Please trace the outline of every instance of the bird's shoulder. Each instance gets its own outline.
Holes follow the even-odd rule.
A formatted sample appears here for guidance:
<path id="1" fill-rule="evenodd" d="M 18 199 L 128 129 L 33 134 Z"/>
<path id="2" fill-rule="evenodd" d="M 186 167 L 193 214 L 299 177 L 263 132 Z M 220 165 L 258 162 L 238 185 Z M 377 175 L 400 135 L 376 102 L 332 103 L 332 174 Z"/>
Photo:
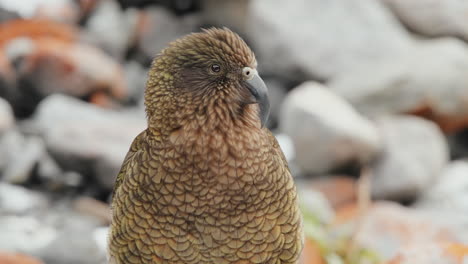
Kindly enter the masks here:
<path id="1" fill-rule="evenodd" d="M 122 184 L 127 174 L 134 165 L 138 162 L 138 158 L 142 153 L 146 151 L 147 147 L 147 132 L 148 131 L 144 130 L 135 138 L 131 144 L 128 152 L 125 157 L 120 170 L 116 178 L 113 190 L 113 196 Z"/>

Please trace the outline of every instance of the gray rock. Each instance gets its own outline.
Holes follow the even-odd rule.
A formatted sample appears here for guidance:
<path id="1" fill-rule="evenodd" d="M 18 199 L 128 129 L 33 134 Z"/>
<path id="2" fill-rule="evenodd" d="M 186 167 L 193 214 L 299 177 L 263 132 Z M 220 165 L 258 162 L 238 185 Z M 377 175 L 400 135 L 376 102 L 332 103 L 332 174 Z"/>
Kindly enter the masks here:
<path id="1" fill-rule="evenodd" d="M 0 140 L 0 153 L 3 162 L 0 163 L 3 167 L 2 180 L 12 183 L 26 183 L 32 174 L 34 167 L 45 153 L 45 146 L 42 139 L 34 136 L 30 137 L 25 137 L 15 130 L 11 130 L 4 135 Z"/>
<path id="2" fill-rule="evenodd" d="M 390 61 L 350 69 L 348 73 L 340 76 L 328 83 L 329 87 L 350 102 L 361 112 L 367 115 L 374 116 L 391 113 L 401 113 L 414 111 L 426 107 L 430 108 L 437 115 L 448 117 L 462 117 L 468 115 L 468 108 L 466 102 L 468 98 L 468 77 L 465 71 L 468 66 L 468 49 L 463 42 L 453 39 L 441 39 L 434 41 L 420 42 L 414 49 L 405 56 L 397 57 Z"/>
<path id="3" fill-rule="evenodd" d="M 468 40 L 468 26 L 466 14 L 468 11 L 468 3 L 464 1 L 454 0 L 439 1 L 437 0 L 414 0 L 410 1 L 400 0 L 383 0 L 383 4 L 384 2 L 404 24 L 414 32 L 431 37 L 450 36 L 460 37 L 466 41 Z"/>
<path id="4" fill-rule="evenodd" d="M 412 116 L 397 116 L 393 117 L 380 118 L 377 123 L 383 139 L 384 149 L 383 153 L 373 166 L 372 189 L 372 197 L 380 199 L 391 199 L 400 200 L 413 199 L 417 197 L 436 180 L 448 161 L 448 147 L 444 136 L 438 127 L 433 123 L 424 119 Z"/>
<path id="5" fill-rule="evenodd" d="M 275 136 L 284 154 L 286 159 L 289 161 L 294 160 L 295 156 L 295 153 L 294 144 L 292 140 L 288 135 L 284 134 L 276 134 Z"/>
<path id="6" fill-rule="evenodd" d="M 93 232 L 93 237 L 96 244 L 102 255 L 107 255 L 108 253 L 108 243 L 109 231 L 109 227 L 97 227 Z"/>
<path id="7" fill-rule="evenodd" d="M 120 8 L 117 1 L 109 0 L 104 0 L 99 2 L 90 17 L 86 25 L 86 31 L 91 36 L 90 40 L 92 43 L 96 43 L 115 58 L 123 58 L 125 52 L 130 46 L 134 40 L 138 17 L 138 11 L 134 9 L 127 9 L 124 11 Z"/>
<path id="8" fill-rule="evenodd" d="M 18 216 L 8 215 L 0 217 L 0 233 L 2 234 L 0 237 L 0 249 L 7 251 L 17 251 L 32 254 L 41 251 L 57 237 L 58 233 L 54 227 L 45 224 L 38 220 L 37 218 L 29 216 Z"/>
<path id="9" fill-rule="evenodd" d="M 99 248 L 93 234 L 97 227 L 102 224 L 99 218 L 87 216 L 74 209 L 70 201 L 65 199 L 52 202 L 45 198 L 44 194 L 31 191 L 21 187 L 0 183 L 0 248 L 7 251 L 20 252 L 40 258 L 44 263 L 57 264 L 69 263 L 74 264 L 86 264 L 105 263 L 105 252 Z"/>
<path id="10" fill-rule="evenodd" d="M 24 143 L 24 144 L 20 150 L 12 155 L 11 160 L 12 161 L 7 167 L 3 174 L 3 179 L 8 182 L 15 183 L 26 183 L 32 174 L 34 168 L 44 154 L 45 152 L 45 146 L 41 138 L 33 137 L 29 137 Z"/>
<path id="11" fill-rule="evenodd" d="M 169 10 L 161 7 L 151 7 L 144 10 L 147 17 L 147 26 L 142 29 L 139 45 L 142 52 L 149 58 L 154 58 L 162 49 L 166 47 L 169 42 L 194 31 L 198 31 L 198 27 L 200 23 L 200 18 L 196 15 L 187 15 L 182 17 L 178 17 L 170 13 Z"/>
<path id="12" fill-rule="evenodd" d="M 52 182 L 56 183 L 61 181 L 61 177 L 63 173 L 62 169 L 60 167 L 57 163 L 48 153 L 44 153 L 44 155 L 39 160 L 37 172 L 40 179 L 45 181 Z"/>
<path id="13" fill-rule="evenodd" d="M 93 233 L 97 227 L 99 222 L 94 219 L 77 214 L 75 212 L 65 210 L 63 211 L 58 211 L 58 216 L 55 220 L 56 224 L 60 224 L 59 232 L 53 241 L 51 241 L 48 245 L 35 255 L 43 259 L 46 263 L 55 264 L 69 263 L 72 264 L 102 264 L 106 263 L 106 254 L 100 250 L 94 238 Z"/>
<path id="14" fill-rule="evenodd" d="M 374 158 L 380 150 L 381 145 L 378 132 L 371 122 L 361 116 L 345 101 L 320 84 L 312 82 L 307 82 L 292 90 L 287 96 L 283 105 L 280 120 L 280 129 L 292 138 L 296 152 L 296 163 L 307 172 L 316 174 L 325 173 L 333 169 L 352 162 L 366 163 Z"/>
<path id="15" fill-rule="evenodd" d="M 412 42 L 409 35 L 389 11 L 379 1 L 367 0 L 346 1 L 338 0 L 323 1 L 319 0 L 294 0 L 290 1 L 276 0 L 256 0 L 251 2 L 249 12 L 248 33 L 259 59 L 261 69 L 272 72 L 278 75 L 291 78 L 302 72 L 309 78 L 329 79 L 353 69 L 359 64 L 373 63 L 385 59 L 390 59 L 411 46 Z"/>
<path id="16" fill-rule="evenodd" d="M 35 2 L 30 1 L 26 2 L 27 1 L 1 1 L 0 4 L 1 7 L 12 12 L 14 12 L 18 13 L 23 17 L 31 17 L 34 13 L 36 9 L 41 3 L 41 1 L 33 1 Z M 63 1 L 67 1 L 69 0 L 65 0 Z"/>
<path id="17" fill-rule="evenodd" d="M 125 77 L 127 85 L 129 92 L 129 96 L 133 101 L 138 102 L 142 102 L 144 97 L 144 91 L 146 86 L 147 76 L 148 69 L 145 68 L 140 64 L 134 61 L 129 61 L 131 62 L 126 63 L 124 67 Z"/>
<path id="18" fill-rule="evenodd" d="M 9 130 L 13 127 L 15 123 L 15 119 L 13 113 L 13 111 L 10 105 L 7 101 L 2 98 L 0 98 L 0 135 L 4 133 L 5 133 L 5 131 Z"/>
<path id="19" fill-rule="evenodd" d="M 5 48 L 7 56 L 12 60 L 16 61 L 18 83 L 20 91 L 12 94 L 12 104 L 15 109 L 20 105 L 24 108 L 28 108 L 27 102 L 34 105 L 29 107 L 33 110 L 39 101 L 46 96 L 53 93 L 63 93 L 82 98 L 97 92 L 106 92 L 110 96 L 120 100 L 125 99 L 127 95 L 127 89 L 121 65 L 113 58 L 98 48 L 86 43 L 81 42 L 72 44 L 52 38 L 45 44 L 27 37 L 21 37 L 8 42 Z"/>
<path id="20" fill-rule="evenodd" d="M 18 13 L 17 12 L 5 9 L 2 7 L 0 7 L 0 23 L 2 23 L 7 22 L 7 21 L 16 19 L 20 18 Z"/>
<path id="21" fill-rule="evenodd" d="M 275 125 L 277 124 L 280 112 L 281 106 L 285 97 L 287 93 L 287 91 L 283 84 L 279 81 L 275 79 L 266 79 L 265 77 L 265 82 L 268 88 L 268 91 L 270 103 L 270 114 L 268 120 L 267 126 L 271 125 L 271 124 Z"/>
<path id="22" fill-rule="evenodd" d="M 34 18 L 39 18 L 43 19 L 56 21 L 61 23 L 65 23 L 74 24 L 79 22 L 80 16 L 80 10 L 79 3 L 75 1 L 71 0 L 57 0 L 59 1 L 53 0 L 55 1 L 34 1 L 39 4 L 35 8 L 33 15 Z"/>
<path id="23" fill-rule="evenodd" d="M 11 130 L 4 134 L 0 139 L 0 167 L 2 171 L 8 166 L 11 159 L 12 154 L 21 150 L 21 147 L 25 140 L 24 136 L 16 130 Z"/>
<path id="24" fill-rule="evenodd" d="M 118 112 L 100 108 L 73 98 L 61 95 L 52 95 L 47 98 L 39 105 L 35 120 L 37 126 L 45 140 L 47 148 L 63 169 L 76 171 L 85 175 L 94 175 L 99 183 L 106 189 L 111 189 L 114 183 L 115 178 L 132 141 L 138 134 L 146 128 L 146 120 L 143 112 L 138 114 L 131 111 Z"/>
<path id="25" fill-rule="evenodd" d="M 10 214 L 14 215 L 25 214 L 40 211 L 45 209 L 48 205 L 48 201 L 46 197 L 41 193 L 29 190 L 23 187 L 0 182 L 0 215 Z"/>
<path id="26" fill-rule="evenodd" d="M 451 211 L 466 212 L 468 211 L 468 162 L 460 160 L 459 161 L 455 161 L 447 165 L 441 173 L 441 174 L 430 188 L 426 189 L 415 205 L 417 208 L 434 209 Z"/>

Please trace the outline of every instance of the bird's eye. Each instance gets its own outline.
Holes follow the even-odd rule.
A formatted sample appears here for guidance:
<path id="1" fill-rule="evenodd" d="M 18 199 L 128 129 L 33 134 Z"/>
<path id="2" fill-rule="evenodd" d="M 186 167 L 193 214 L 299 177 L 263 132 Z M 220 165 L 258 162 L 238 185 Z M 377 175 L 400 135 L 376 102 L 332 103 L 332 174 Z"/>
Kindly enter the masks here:
<path id="1" fill-rule="evenodd" d="M 220 72 L 221 70 L 221 66 L 217 64 L 212 64 L 211 66 L 211 70 L 216 73 Z"/>

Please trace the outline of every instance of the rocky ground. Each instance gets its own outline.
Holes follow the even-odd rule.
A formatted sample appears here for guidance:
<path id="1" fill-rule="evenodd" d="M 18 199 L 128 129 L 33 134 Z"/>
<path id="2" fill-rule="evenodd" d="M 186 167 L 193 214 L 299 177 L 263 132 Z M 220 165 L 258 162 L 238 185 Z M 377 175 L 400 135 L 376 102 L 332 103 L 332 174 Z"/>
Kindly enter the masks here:
<path id="1" fill-rule="evenodd" d="M 269 127 L 274 131 L 286 155 L 299 188 L 307 238 L 302 264 L 408 263 L 415 264 L 468 263 L 468 74 L 468 20 L 466 16 L 468 5 L 461 1 L 405 0 L 294 0 L 288 1 L 272 0 L 126 1 L 104 0 L 0 1 L 0 263 L 94 264 L 105 263 L 106 235 L 109 218 L 109 198 L 115 177 L 132 140 L 146 125 L 142 101 L 147 69 L 152 59 L 170 40 L 207 26 L 227 26 L 240 33 L 256 51 L 260 71 L 269 88 L 272 105 Z M 367 205 L 366 193 L 374 199 Z"/>

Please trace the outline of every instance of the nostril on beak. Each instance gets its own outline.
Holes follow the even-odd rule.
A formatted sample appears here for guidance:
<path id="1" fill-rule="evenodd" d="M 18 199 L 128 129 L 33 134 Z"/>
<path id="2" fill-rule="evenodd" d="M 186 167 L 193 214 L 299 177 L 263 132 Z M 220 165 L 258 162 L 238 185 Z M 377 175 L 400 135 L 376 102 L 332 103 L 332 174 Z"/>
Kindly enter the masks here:
<path id="1" fill-rule="evenodd" d="M 242 73 L 245 79 L 247 80 L 251 80 L 255 74 L 256 72 L 257 71 L 249 67 L 244 67 L 242 71 Z"/>

